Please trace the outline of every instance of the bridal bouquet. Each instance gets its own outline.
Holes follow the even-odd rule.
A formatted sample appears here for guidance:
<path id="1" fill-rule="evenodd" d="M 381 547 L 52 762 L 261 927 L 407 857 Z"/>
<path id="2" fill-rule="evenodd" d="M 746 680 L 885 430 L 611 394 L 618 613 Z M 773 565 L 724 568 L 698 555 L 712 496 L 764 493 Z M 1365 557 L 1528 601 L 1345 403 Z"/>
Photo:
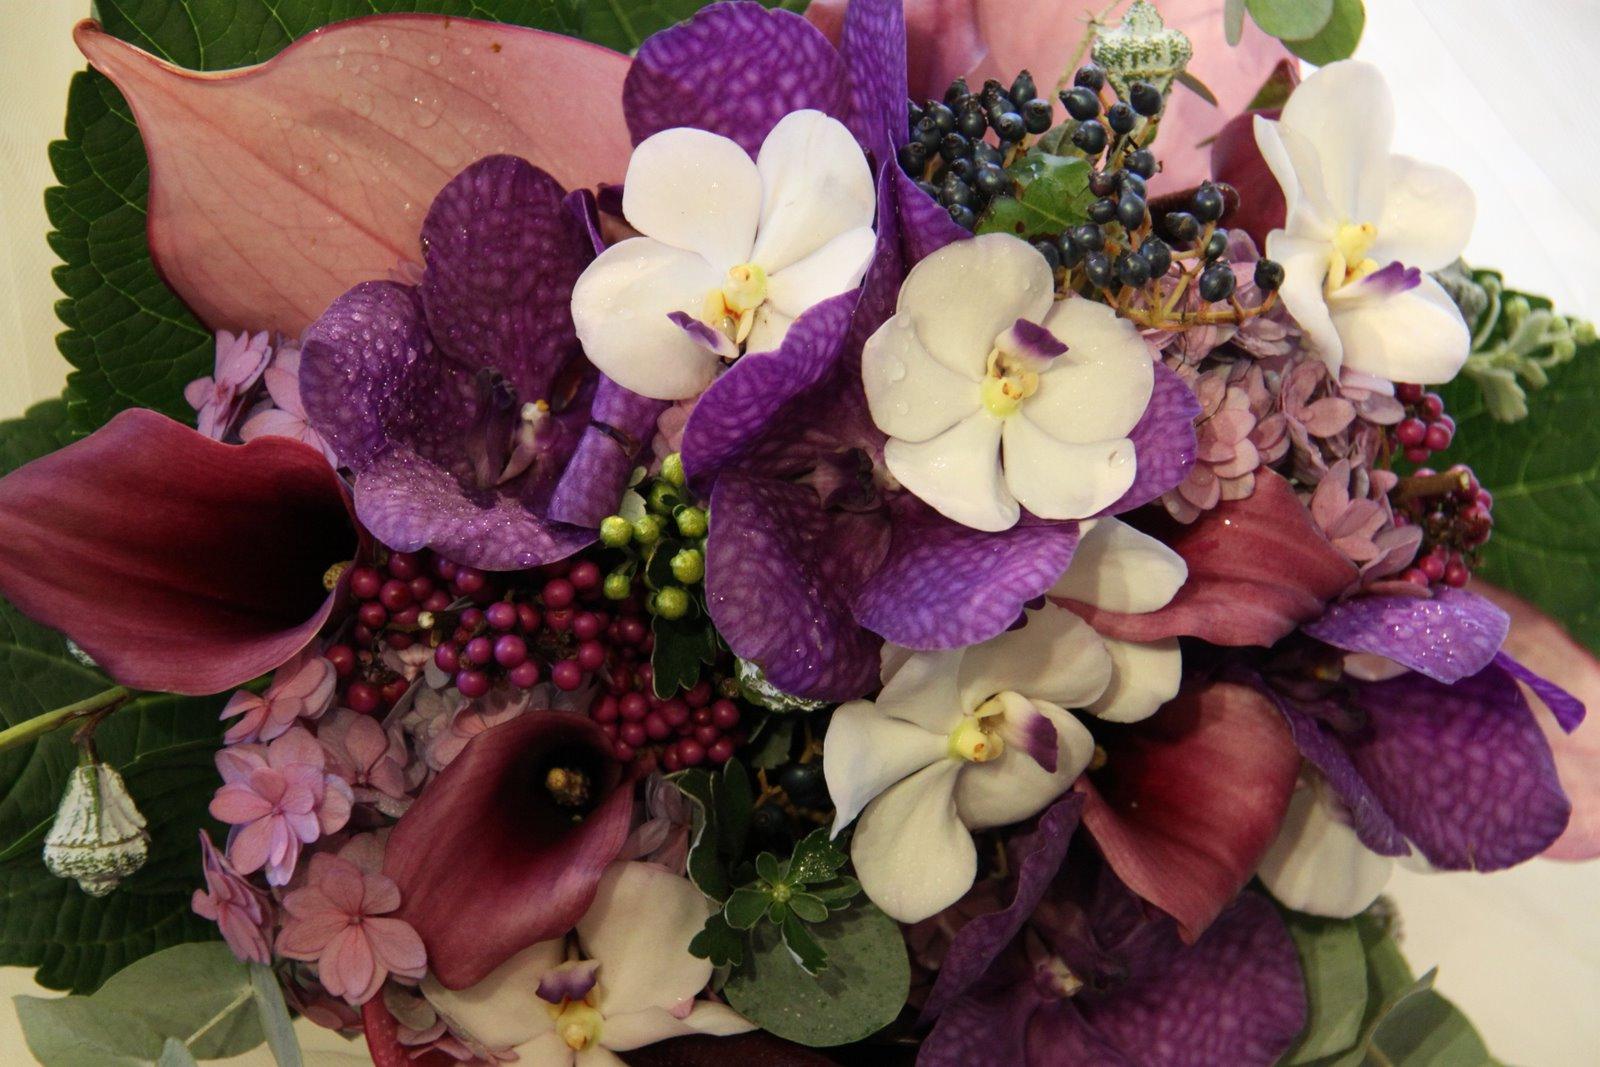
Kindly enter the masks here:
<path id="1" fill-rule="evenodd" d="M 1364 21 L 1360 0 L 1130 3 L 1091 16 L 1067 4 L 858 0 L 586 3 L 107 2 L 76 38 L 95 71 L 76 78 L 51 193 L 68 393 L 0 429 L 0 590 L 4 595 L 0 957 L 77 996 L 17 1001 L 32 1053 L 45 1064 L 190 1063 L 268 1043 L 280 1064 L 301 1063 L 290 1013 L 363 1040 L 376 1064 L 1403 1064 L 1492 1062 L 1470 1024 L 1403 961 L 1383 887 L 1393 867 L 1478 871 L 1600 854 L 1599 769 L 1580 697 L 1595 693 L 1597 493 L 1594 329 L 1459 262 L 1475 216 L 1473 191 L 1447 169 L 1398 153 L 1385 73 L 1349 56 Z"/>

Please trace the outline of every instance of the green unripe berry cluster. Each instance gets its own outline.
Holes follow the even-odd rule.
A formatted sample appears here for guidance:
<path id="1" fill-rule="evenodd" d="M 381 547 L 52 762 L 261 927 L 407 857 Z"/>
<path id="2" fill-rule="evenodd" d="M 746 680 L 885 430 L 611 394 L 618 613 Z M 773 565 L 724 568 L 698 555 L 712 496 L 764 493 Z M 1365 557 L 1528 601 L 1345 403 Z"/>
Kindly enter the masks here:
<path id="1" fill-rule="evenodd" d="M 624 600 L 634 590 L 636 579 L 642 577 L 648 594 L 645 602 L 649 611 L 671 621 L 683 618 L 696 608 L 698 596 L 693 590 L 705 579 L 705 539 L 709 530 L 709 516 L 686 489 L 686 477 L 680 455 L 674 453 L 663 459 L 659 475 L 641 481 L 634 489 L 643 504 L 642 513 L 610 515 L 600 525 L 600 539 L 605 546 L 621 551 L 623 559 L 605 579 L 604 592 L 609 599 Z"/>

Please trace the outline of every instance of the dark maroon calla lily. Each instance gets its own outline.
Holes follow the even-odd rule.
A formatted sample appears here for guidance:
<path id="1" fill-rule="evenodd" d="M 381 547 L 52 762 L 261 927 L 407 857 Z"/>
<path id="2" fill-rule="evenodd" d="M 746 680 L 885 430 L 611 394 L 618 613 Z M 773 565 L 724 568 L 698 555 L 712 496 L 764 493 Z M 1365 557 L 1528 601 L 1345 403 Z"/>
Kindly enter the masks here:
<path id="1" fill-rule="evenodd" d="M 1231 228 L 1244 230 L 1264 251 L 1267 233 L 1285 226 L 1286 201 L 1281 187 L 1264 160 L 1255 139 L 1254 120 L 1258 116 L 1275 121 L 1282 111 L 1273 110 L 1247 111 L 1231 119 L 1218 133 L 1211 149 L 1211 166 L 1214 179 L 1233 186 L 1239 193 L 1238 204 L 1229 211 L 1223 221 Z"/>
<path id="2" fill-rule="evenodd" d="M 307 644 L 327 619 L 335 600 L 322 583 L 329 566 L 355 557 L 359 539 L 341 483 L 319 450 L 283 437 L 263 437 L 241 446 L 221 444 L 152 411 L 125 410 L 92 436 L 21 467 L 0 482 L 0 592 L 35 620 L 67 633 L 115 680 L 132 688 L 196 695 L 225 691 L 281 665 Z"/>
<path id="3" fill-rule="evenodd" d="M 1188 565 L 1188 579 L 1167 607 L 1147 614 L 1118 614 L 1071 602 L 1067 604 L 1103 634 L 1125 640 L 1147 642 L 1174 636 L 1193 636 L 1223 646 L 1269 646 L 1324 613 L 1326 603 L 1352 585 L 1358 576 L 1357 568 L 1328 542 L 1286 480 L 1272 472 L 1260 471 L 1251 497 L 1224 502 L 1187 526 L 1170 524 L 1161 537 Z"/>
<path id="4" fill-rule="evenodd" d="M 1082 820 L 1116 875 L 1137 894 L 1173 917 L 1186 940 L 1197 938 L 1249 880 L 1281 826 L 1300 766 L 1300 753 L 1274 704 L 1254 687 L 1229 682 L 1192 683 L 1156 715 L 1139 723 L 1096 730 L 1096 740 L 1107 752 L 1105 766 L 1081 779 L 1078 788 L 1086 794 Z"/>
<path id="5" fill-rule="evenodd" d="M 394 828 L 386 848 L 384 872 L 398 884 L 403 902 L 397 916 L 410 923 L 424 940 L 432 973 L 449 989 L 472 986 L 513 955 L 534 943 L 566 934 L 589 907 L 604 867 L 617 857 L 629 830 L 633 792 L 600 727 L 587 717 L 565 712 L 531 712 L 478 734 L 427 788 Z M 557 770 L 569 776 L 564 786 L 551 779 Z"/>

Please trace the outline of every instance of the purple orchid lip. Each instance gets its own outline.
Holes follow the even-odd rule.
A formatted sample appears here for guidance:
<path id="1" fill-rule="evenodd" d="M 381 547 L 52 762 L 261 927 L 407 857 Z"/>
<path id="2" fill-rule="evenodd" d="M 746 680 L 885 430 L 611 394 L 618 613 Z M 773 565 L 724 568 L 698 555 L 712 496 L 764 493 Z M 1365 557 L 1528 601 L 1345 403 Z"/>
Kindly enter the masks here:
<path id="1" fill-rule="evenodd" d="M 1014 354 L 1028 356 L 1043 360 L 1050 360 L 1067 352 L 1068 346 L 1047 329 L 1040 325 L 1024 319 L 1018 319 L 1001 338 L 1001 346 Z"/>
<path id="2" fill-rule="evenodd" d="M 701 347 L 725 360 L 732 360 L 738 356 L 738 349 L 728 337 L 704 323 L 681 311 L 669 313 L 668 318 L 682 329 Z"/>
<path id="3" fill-rule="evenodd" d="M 1024 725 L 1022 749 L 1045 771 L 1052 774 L 1056 773 L 1059 754 L 1059 743 L 1058 732 L 1054 723 L 1045 715 L 1035 711 L 1033 717 Z"/>
<path id="4" fill-rule="evenodd" d="M 1360 284 L 1375 295 L 1392 296 L 1418 287 L 1421 283 L 1421 272 L 1419 268 L 1405 266 L 1398 261 L 1394 261 L 1361 279 Z"/>
<path id="5" fill-rule="evenodd" d="M 560 1005 L 565 1001 L 578 1002 L 589 994 L 596 984 L 599 961 L 593 960 L 567 961 L 542 975 L 535 993 L 541 999 L 553 1005 Z"/>

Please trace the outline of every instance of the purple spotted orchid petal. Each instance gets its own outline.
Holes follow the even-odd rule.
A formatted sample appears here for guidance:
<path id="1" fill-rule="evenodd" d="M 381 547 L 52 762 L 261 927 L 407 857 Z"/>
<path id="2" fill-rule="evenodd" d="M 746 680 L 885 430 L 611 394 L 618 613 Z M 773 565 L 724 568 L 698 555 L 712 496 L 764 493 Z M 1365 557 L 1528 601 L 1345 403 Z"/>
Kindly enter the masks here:
<path id="1" fill-rule="evenodd" d="M 737 655 L 758 665 L 778 689 L 809 698 L 841 701 L 859 697 L 877 686 L 881 641 L 853 619 L 848 598 L 883 557 L 888 541 L 887 527 L 879 513 L 824 512 L 812 487 L 729 472 L 719 478 L 710 502 L 718 534 L 708 541 L 705 576 L 708 610 L 717 629 Z"/>
<path id="2" fill-rule="evenodd" d="M 601 375 L 590 414 L 591 424 L 587 426 L 551 497 L 547 510 L 550 519 L 577 526 L 597 527 L 604 518 L 615 513 L 635 461 L 653 437 L 659 416 L 671 403 L 642 397 Z"/>
<path id="3" fill-rule="evenodd" d="M 907 34 L 902 0 L 853 0 L 846 11 L 840 44 L 850 83 L 850 113 L 847 123 L 858 140 L 877 156 L 878 163 L 892 165 L 893 155 L 907 122 Z"/>
<path id="4" fill-rule="evenodd" d="M 893 174 L 904 251 L 908 268 L 939 249 L 955 241 L 969 238 L 971 234 L 953 221 L 946 210 L 924 191 L 915 185 L 915 181 L 897 168 L 890 168 Z"/>
<path id="5" fill-rule="evenodd" d="M 568 194 L 563 202 L 566 211 L 579 222 L 594 254 L 597 255 L 605 249 L 606 243 L 602 233 L 598 199 L 593 191 L 586 189 L 577 189 Z"/>
<path id="6" fill-rule="evenodd" d="M 624 84 L 623 97 L 629 130 L 636 145 L 655 133 L 687 123 L 734 140 L 754 156 L 775 124 L 795 110 L 814 109 L 845 121 L 852 111 L 845 63 L 827 38 L 798 15 L 748 2 L 711 4 L 687 21 L 649 37 L 640 48 Z"/>
<path id="7" fill-rule="evenodd" d="M 1103 511 L 1104 515 L 1117 515 L 1149 503 L 1184 481 L 1196 458 L 1197 440 L 1194 422 L 1202 410 L 1193 391 L 1171 370 L 1157 361 L 1151 399 L 1146 410 L 1129 434 L 1135 446 L 1137 471 L 1134 482 L 1122 497 Z"/>
<path id="8" fill-rule="evenodd" d="M 1563 732 L 1570 734 L 1582 724 L 1586 716 L 1586 709 L 1582 701 L 1565 689 L 1522 664 L 1503 651 L 1495 656 L 1495 664 L 1531 689 L 1547 707 Z"/>
<path id="9" fill-rule="evenodd" d="M 1027 1051 L 1027 1037 L 1031 1022 L 1048 1001 L 1027 982 L 981 995 L 960 999 L 945 1009 L 938 1023 L 923 1043 L 916 1060 L 917 1067 L 1013 1067 L 1030 1062 Z M 1130 1063 L 1098 1056 L 1059 1062 L 1094 1063 L 1103 1067 L 1136 1067 Z"/>
<path id="10" fill-rule="evenodd" d="M 573 960 L 558 965 L 542 975 L 536 990 L 536 996 L 550 1004 L 560 1005 L 565 1001 L 581 1001 L 597 984 L 597 973 L 600 963 L 596 960 Z"/>
<path id="11" fill-rule="evenodd" d="M 1011 846 L 1011 854 L 1015 860 L 1016 879 L 1011 899 L 1003 909 L 974 917 L 958 930 L 936 975 L 935 984 L 923 1006 L 920 1021 L 927 1024 L 963 995 L 985 972 L 1032 915 L 1061 866 L 1079 819 L 1084 799 L 1082 794 L 1069 793 L 1046 810 L 1031 833 L 1016 839 Z"/>
<path id="12" fill-rule="evenodd" d="M 909 495 L 893 502 L 893 535 L 886 558 L 855 598 L 855 616 L 861 624 L 895 644 L 923 651 L 958 648 L 988 640 L 1014 624 L 1029 601 L 1045 594 L 1069 566 L 1078 541 L 1077 524 L 1026 521 L 999 533 L 981 531 L 950 521 Z"/>
<path id="13" fill-rule="evenodd" d="M 1319 618 L 1301 627 L 1308 635 L 1343 650 L 1384 656 L 1431 678 L 1448 684 L 1478 673 L 1495 658 L 1509 630 L 1509 616 L 1489 600 L 1468 591 L 1446 587 L 1432 598 L 1368 596 L 1336 602 Z"/>

